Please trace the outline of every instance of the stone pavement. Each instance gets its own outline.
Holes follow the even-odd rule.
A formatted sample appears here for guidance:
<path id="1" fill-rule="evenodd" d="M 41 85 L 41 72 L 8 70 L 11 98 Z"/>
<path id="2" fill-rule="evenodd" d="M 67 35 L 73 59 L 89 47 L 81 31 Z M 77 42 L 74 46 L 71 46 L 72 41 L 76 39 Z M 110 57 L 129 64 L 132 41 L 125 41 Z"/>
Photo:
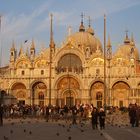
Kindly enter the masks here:
<path id="1" fill-rule="evenodd" d="M 4 120 L 4 126 L 0 127 L 0 140 L 94 140 L 92 139 L 99 140 L 140 140 L 140 136 L 139 131 L 140 133 L 140 128 L 132 128 L 129 126 L 117 126 L 107 125 L 105 130 L 92 130 L 90 122 L 87 122 L 81 125 L 82 124 L 75 125 L 71 125 L 62 121 L 56 122 L 45 122 L 45 120 L 29 119 L 22 120 L 18 119 L 11 120 L 7 119 L 8 120 Z"/>

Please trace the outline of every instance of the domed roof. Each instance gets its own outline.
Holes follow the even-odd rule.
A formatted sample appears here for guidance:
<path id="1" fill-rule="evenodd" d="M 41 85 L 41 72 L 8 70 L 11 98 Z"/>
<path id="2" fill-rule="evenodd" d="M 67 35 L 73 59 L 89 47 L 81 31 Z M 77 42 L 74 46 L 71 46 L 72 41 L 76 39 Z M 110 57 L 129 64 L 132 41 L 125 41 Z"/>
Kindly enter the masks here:
<path id="1" fill-rule="evenodd" d="M 92 28 L 89 26 L 86 31 L 92 35 L 94 35 L 94 31 L 93 28 Z"/>
<path id="2" fill-rule="evenodd" d="M 115 52 L 115 56 L 119 57 L 130 58 L 133 54 L 133 56 L 135 59 L 139 59 L 139 54 L 138 50 L 135 46 L 134 39 L 133 38 L 133 34 L 130 41 L 130 39 L 129 39 L 127 34 L 126 32 L 126 36 L 124 40 L 124 44 L 120 46 L 119 47 L 116 53 Z"/>
<path id="3" fill-rule="evenodd" d="M 82 21 L 81 24 L 79 28 L 79 32 L 84 32 L 85 30 L 85 28 Z"/>
<path id="4" fill-rule="evenodd" d="M 77 32 L 70 36 L 69 35 L 69 40 L 71 40 L 74 44 L 75 46 L 76 44 L 76 48 L 78 46 L 80 48 L 85 50 L 87 48 L 85 47 L 90 47 L 91 51 L 91 53 L 95 53 L 97 49 L 101 51 L 102 53 L 102 46 L 100 40 L 99 42 L 99 38 L 98 40 L 94 35 L 90 35 L 92 34 L 86 31 L 84 32 Z"/>
<path id="5" fill-rule="evenodd" d="M 132 53 L 134 53 L 134 57 L 135 59 L 139 59 L 139 55 L 138 50 L 136 47 L 131 45 L 131 42 L 130 44 L 126 44 L 119 46 L 118 50 L 117 51 L 114 56 L 128 58 L 130 58 L 131 54 Z M 134 52 L 132 52 L 132 51 L 133 51 Z"/>

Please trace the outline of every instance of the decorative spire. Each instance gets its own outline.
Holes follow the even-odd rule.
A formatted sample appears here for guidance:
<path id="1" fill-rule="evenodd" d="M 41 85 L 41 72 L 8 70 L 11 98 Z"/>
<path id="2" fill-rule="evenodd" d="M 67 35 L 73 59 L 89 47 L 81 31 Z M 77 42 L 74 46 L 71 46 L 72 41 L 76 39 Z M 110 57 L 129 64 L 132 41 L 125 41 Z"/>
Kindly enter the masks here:
<path id="1" fill-rule="evenodd" d="M 21 45 L 19 53 L 19 57 L 22 53 L 23 55 L 23 47 L 21 43 Z"/>
<path id="2" fill-rule="evenodd" d="M 27 46 L 26 53 L 27 58 L 29 55 L 29 51 Z"/>
<path id="3" fill-rule="evenodd" d="M 52 52 L 56 51 L 55 50 L 55 45 L 53 37 L 53 14 L 50 14 L 51 21 L 49 22 L 51 22 L 50 25 L 50 47 Z"/>
<path id="4" fill-rule="evenodd" d="M 33 38 L 32 41 L 31 48 L 29 49 L 35 49 L 35 45 L 34 40 Z"/>
<path id="5" fill-rule="evenodd" d="M 86 31 L 92 35 L 94 35 L 94 31 L 92 27 L 91 26 L 91 19 L 89 15 L 88 20 L 88 27 Z"/>
<path id="6" fill-rule="evenodd" d="M 84 14 L 82 12 L 81 17 L 81 24 L 79 28 L 79 32 L 84 32 L 85 30 L 85 26 L 84 28 L 83 22 Z"/>
<path id="7" fill-rule="evenodd" d="M 70 36 L 72 32 L 72 27 L 70 25 L 68 28 L 68 36 Z"/>
<path id="8" fill-rule="evenodd" d="M 88 23 L 89 21 L 88 26 L 91 27 L 91 19 L 89 15 L 88 19 Z"/>
<path id="9" fill-rule="evenodd" d="M 15 44 L 14 39 L 12 43 L 11 51 L 15 51 Z"/>
<path id="10" fill-rule="evenodd" d="M 108 38 L 107 47 L 110 48 L 111 46 L 110 36 L 108 36 Z"/>
<path id="11" fill-rule="evenodd" d="M 100 55 L 101 53 L 101 51 L 100 46 L 98 40 L 97 43 L 97 48 L 96 46 L 97 50 L 96 48 L 96 53 Z"/>
<path id="12" fill-rule="evenodd" d="M 111 43 L 110 36 L 108 36 L 107 49 L 107 59 L 111 59 L 112 55 L 112 47 Z"/>
<path id="13" fill-rule="evenodd" d="M 124 40 L 124 44 L 129 44 L 130 42 L 130 40 L 128 36 L 128 30 L 124 31 L 126 32 L 126 35 Z"/>
<path id="14" fill-rule="evenodd" d="M 134 42 L 133 32 L 131 35 L 131 45 L 134 46 L 135 46 L 135 40 Z"/>

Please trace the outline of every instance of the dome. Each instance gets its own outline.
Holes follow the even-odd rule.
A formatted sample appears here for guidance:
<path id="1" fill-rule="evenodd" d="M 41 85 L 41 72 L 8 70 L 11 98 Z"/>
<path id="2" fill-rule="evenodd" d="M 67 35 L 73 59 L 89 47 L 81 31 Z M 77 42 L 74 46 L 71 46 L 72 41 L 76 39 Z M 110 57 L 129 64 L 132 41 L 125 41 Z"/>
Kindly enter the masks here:
<path id="1" fill-rule="evenodd" d="M 88 46 L 90 48 L 91 52 L 91 53 L 95 53 L 97 49 L 101 51 L 102 53 L 102 46 L 100 41 L 94 36 L 90 34 L 92 33 L 86 32 L 77 32 L 73 34 L 74 35 L 69 36 L 69 40 L 71 40 L 75 46 L 79 48 L 82 47 L 80 48 L 85 50 Z"/>
<path id="2" fill-rule="evenodd" d="M 92 35 L 94 35 L 94 31 L 93 28 L 89 27 L 88 28 L 86 31 Z"/>
<path id="3" fill-rule="evenodd" d="M 126 44 L 119 46 L 119 47 L 116 53 L 115 54 L 116 57 L 119 57 L 130 58 L 132 51 L 134 51 L 134 57 L 135 59 L 139 59 L 139 55 L 138 50 L 136 47 L 131 45 L 131 42 L 130 44 Z"/>
<path id="4" fill-rule="evenodd" d="M 127 59 L 129 59 L 131 56 L 137 60 L 139 59 L 139 54 L 138 50 L 135 46 L 133 35 L 132 35 L 130 40 L 126 31 L 126 35 L 124 40 L 124 44 L 120 46 L 119 47 L 116 53 L 115 54 L 116 57 L 123 57 Z"/>
<path id="5" fill-rule="evenodd" d="M 84 32 L 85 30 L 85 28 L 82 21 L 81 24 L 79 28 L 79 32 Z"/>

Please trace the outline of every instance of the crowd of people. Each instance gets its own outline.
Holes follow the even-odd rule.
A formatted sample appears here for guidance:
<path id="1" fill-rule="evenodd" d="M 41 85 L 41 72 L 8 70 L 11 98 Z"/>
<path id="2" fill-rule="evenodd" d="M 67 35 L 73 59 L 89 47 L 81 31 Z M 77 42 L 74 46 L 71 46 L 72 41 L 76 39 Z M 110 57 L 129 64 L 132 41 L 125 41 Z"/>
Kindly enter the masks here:
<path id="1" fill-rule="evenodd" d="M 97 108 L 92 105 L 86 104 L 77 105 L 70 107 L 69 107 L 66 105 L 62 107 L 58 106 L 46 106 L 32 105 L 34 106 L 28 105 L 17 105 L 19 104 L 13 105 L 2 105 L 1 103 L 0 108 L 0 126 L 4 125 L 3 124 L 3 118 L 24 118 L 28 117 L 35 118 L 43 118 L 47 121 L 45 122 L 52 121 L 56 121 L 60 120 L 68 122 L 70 122 L 73 124 L 82 123 L 80 122 L 92 120 L 91 121 L 92 127 L 93 129 L 97 129 L 99 125 L 100 129 L 105 129 L 105 124 L 109 124 L 114 125 L 116 124 L 125 125 L 129 123 L 130 123 L 132 127 L 137 127 L 139 126 L 140 114 L 140 106 L 139 106 L 136 104 L 130 104 L 128 108 L 124 107 L 123 108 L 113 107 L 105 108 L 105 111 L 103 107 Z"/>

